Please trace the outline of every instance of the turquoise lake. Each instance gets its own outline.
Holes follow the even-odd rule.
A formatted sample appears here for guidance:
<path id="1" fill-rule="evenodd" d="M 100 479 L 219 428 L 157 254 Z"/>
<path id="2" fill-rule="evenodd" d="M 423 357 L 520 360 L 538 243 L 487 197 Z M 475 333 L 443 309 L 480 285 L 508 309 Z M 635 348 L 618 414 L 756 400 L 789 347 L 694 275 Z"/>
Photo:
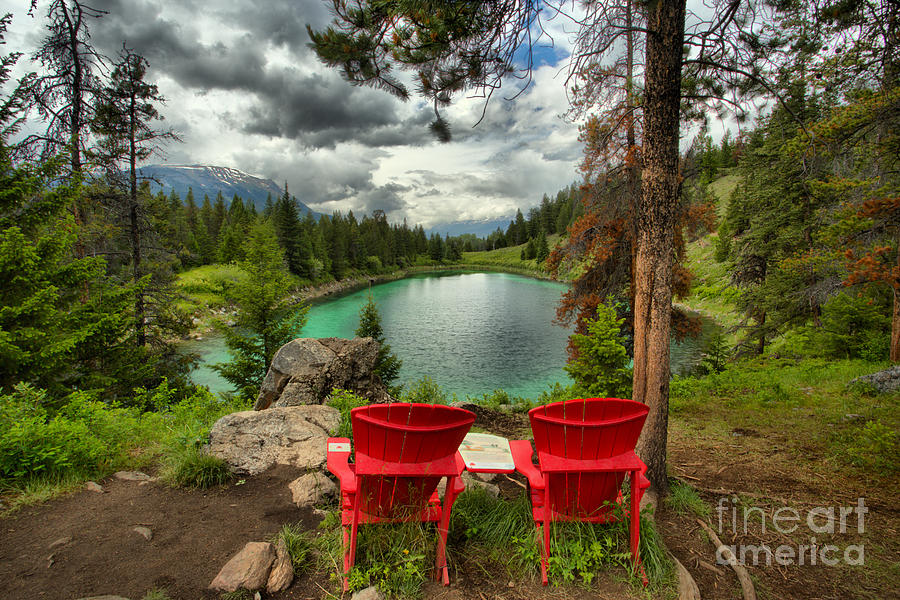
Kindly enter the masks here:
<path id="1" fill-rule="evenodd" d="M 567 285 L 503 273 L 467 273 L 452 272 L 417 276 L 378 285 L 339 297 L 312 304 L 301 337 L 353 337 L 359 318 L 359 311 L 370 291 L 377 303 L 386 340 L 403 362 L 399 382 L 407 383 L 428 375 L 446 391 L 462 399 L 502 389 L 513 395 L 533 398 L 556 382 L 567 384 L 570 380 L 564 370 L 569 330 L 553 323 L 556 306 Z M 193 374 L 193 381 L 218 392 L 229 389 L 229 385 L 205 365 L 228 360 L 228 353 L 221 338 L 209 337 L 200 341 L 185 342 L 184 349 L 201 355 L 202 364 Z"/>

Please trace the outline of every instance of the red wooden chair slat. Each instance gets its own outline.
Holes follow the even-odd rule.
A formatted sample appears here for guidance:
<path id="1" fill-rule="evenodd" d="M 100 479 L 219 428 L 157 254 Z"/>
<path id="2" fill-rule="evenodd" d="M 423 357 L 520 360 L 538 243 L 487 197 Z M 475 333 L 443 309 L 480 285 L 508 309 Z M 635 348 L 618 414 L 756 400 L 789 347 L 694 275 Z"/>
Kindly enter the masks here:
<path id="1" fill-rule="evenodd" d="M 465 488 L 461 478 L 464 462 L 458 452 L 459 446 L 475 419 L 475 414 L 460 408 L 422 404 L 392 403 L 359 407 L 350 411 L 355 449 L 355 463 L 350 463 L 349 441 L 345 438 L 328 438 L 328 469 L 341 480 L 341 496 L 344 556 L 344 590 L 348 587 L 347 576 L 355 561 L 356 539 L 359 524 L 407 521 L 436 522 L 439 536 L 435 573 L 447 586 L 449 582 L 445 551 L 450 512 L 455 499 Z M 443 477 L 448 479 L 443 505 L 435 490 Z"/>
<path id="2" fill-rule="evenodd" d="M 537 527 L 542 533 L 542 580 L 546 586 L 549 551 L 549 527 L 552 521 L 608 522 L 617 518 L 613 510 L 615 504 L 622 502 L 621 486 L 627 475 L 631 480 L 630 535 L 631 549 L 635 566 L 640 567 L 638 551 L 639 529 L 639 501 L 649 483 L 644 475 L 646 467 L 635 454 L 634 449 L 649 410 L 646 405 L 628 399 L 592 398 L 553 403 L 532 409 L 529 413 L 539 465 L 531 464 L 531 454 L 527 452 L 528 441 L 511 441 L 516 469 L 528 476 L 532 491 L 533 516 Z"/>

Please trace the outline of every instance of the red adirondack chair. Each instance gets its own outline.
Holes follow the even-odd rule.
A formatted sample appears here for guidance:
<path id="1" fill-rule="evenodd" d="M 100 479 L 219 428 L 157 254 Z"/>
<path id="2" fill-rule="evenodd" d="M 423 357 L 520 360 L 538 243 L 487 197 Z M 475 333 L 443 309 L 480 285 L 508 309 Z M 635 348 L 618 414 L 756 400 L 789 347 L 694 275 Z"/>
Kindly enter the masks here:
<path id="1" fill-rule="evenodd" d="M 347 576 L 354 563 L 358 528 L 361 523 L 416 521 L 437 523 L 438 541 L 436 564 L 436 579 L 442 578 L 444 585 L 450 585 L 446 562 L 446 544 L 451 508 L 456 498 L 465 488 L 461 475 L 465 465 L 457 450 L 475 419 L 474 413 L 463 409 L 438 405 L 394 403 L 370 405 L 353 409 L 351 415 L 355 452 L 355 463 L 349 463 L 351 441 L 346 438 L 328 438 L 327 468 L 340 479 L 344 560 L 344 590 L 348 587 Z M 448 479 L 442 507 L 436 488 L 443 477 Z"/>
<path id="2" fill-rule="evenodd" d="M 644 491 L 650 484 L 644 475 L 647 468 L 634 451 L 637 440 L 649 410 L 646 405 L 632 400 L 609 398 L 592 398 L 553 403 L 532 409 L 529 413 L 539 465 L 532 463 L 532 446 L 528 440 L 511 441 L 510 445 L 516 469 L 528 478 L 534 520 L 541 539 L 541 569 L 543 585 L 548 584 L 549 528 L 552 521 L 582 521 L 602 523 L 617 520 L 613 503 L 622 503 L 621 486 L 626 475 L 630 477 L 630 546 L 635 568 L 640 569 L 645 586 L 647 582 L 639 557 L 639 504 Z"/>

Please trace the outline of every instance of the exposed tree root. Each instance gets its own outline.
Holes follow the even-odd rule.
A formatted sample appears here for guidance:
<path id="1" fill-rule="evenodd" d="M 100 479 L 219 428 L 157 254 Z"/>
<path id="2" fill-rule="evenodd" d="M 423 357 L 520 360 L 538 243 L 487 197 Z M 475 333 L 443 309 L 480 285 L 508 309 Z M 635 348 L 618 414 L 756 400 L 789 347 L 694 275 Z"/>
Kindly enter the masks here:
<path id="1" fill-rule="evenodd" d="M 723 557 L 736 573 L 742 588 L 742 592 L 744 600 L 757 600 L 754 586 L 748 572 L 745 567 L 738 562 L 737 558 L 728 546 L 724 545 L 710 526 L 706 522 L 701 519 L 697 519 L 697 521 L 710 537 L 710 538 L 717 547 L 715 555 Z"/>

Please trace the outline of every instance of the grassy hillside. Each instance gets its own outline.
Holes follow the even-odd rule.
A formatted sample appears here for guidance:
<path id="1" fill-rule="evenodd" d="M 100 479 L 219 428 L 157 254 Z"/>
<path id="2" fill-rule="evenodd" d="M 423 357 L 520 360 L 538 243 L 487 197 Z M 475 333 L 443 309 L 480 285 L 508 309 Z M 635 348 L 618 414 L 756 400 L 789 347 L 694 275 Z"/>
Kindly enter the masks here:
<path id="1" fill-rule="evenodd" d="M 548 277 L 550 273 L 534 260 L 522 260 L 521 255 L 527 244 L 480 252 L 464 252 L 460 263 L 466 266 L 488 268 L 540 277 Z M 548 245 L 551 250 L 559 244 L 562 236 L 555 234 L 547 237 Z"/>
<path id="2" fill-rule="evenodd" d="M 715 248 L 719 235 L 714 232 L 687 244 L 687 266 L 695 276 L 689 297 L 679 302 L 684 306 L 714 318 L 718 323 L 727 328 L 737 325 L 742 317 L 735 304 L 740 293 L 739 289 L 731 284 L 729 272 L 726 265 L 715 260 Z M 739 180 L 736 175 L 726 175 L 711 183 L 710 189 L 717 199 L 717 212 L 720 222 L 723 217 L 729 197 L 737 185 Z"/>
<path id="3" fill-rule="evenodd" d="M 225 301 L 221 293 L 223 283 L 227 281 L 236 281 L 246 278 L 246 273 L 235 265 L 227 265 L 215 264 L 198 267 L 181 273 L 177 275 L 176 288 L 182 296 L 179 302 L 179 308 L 192 312 L 202 312 L 209 309 L 221 308 L 225 306 Z"/>

